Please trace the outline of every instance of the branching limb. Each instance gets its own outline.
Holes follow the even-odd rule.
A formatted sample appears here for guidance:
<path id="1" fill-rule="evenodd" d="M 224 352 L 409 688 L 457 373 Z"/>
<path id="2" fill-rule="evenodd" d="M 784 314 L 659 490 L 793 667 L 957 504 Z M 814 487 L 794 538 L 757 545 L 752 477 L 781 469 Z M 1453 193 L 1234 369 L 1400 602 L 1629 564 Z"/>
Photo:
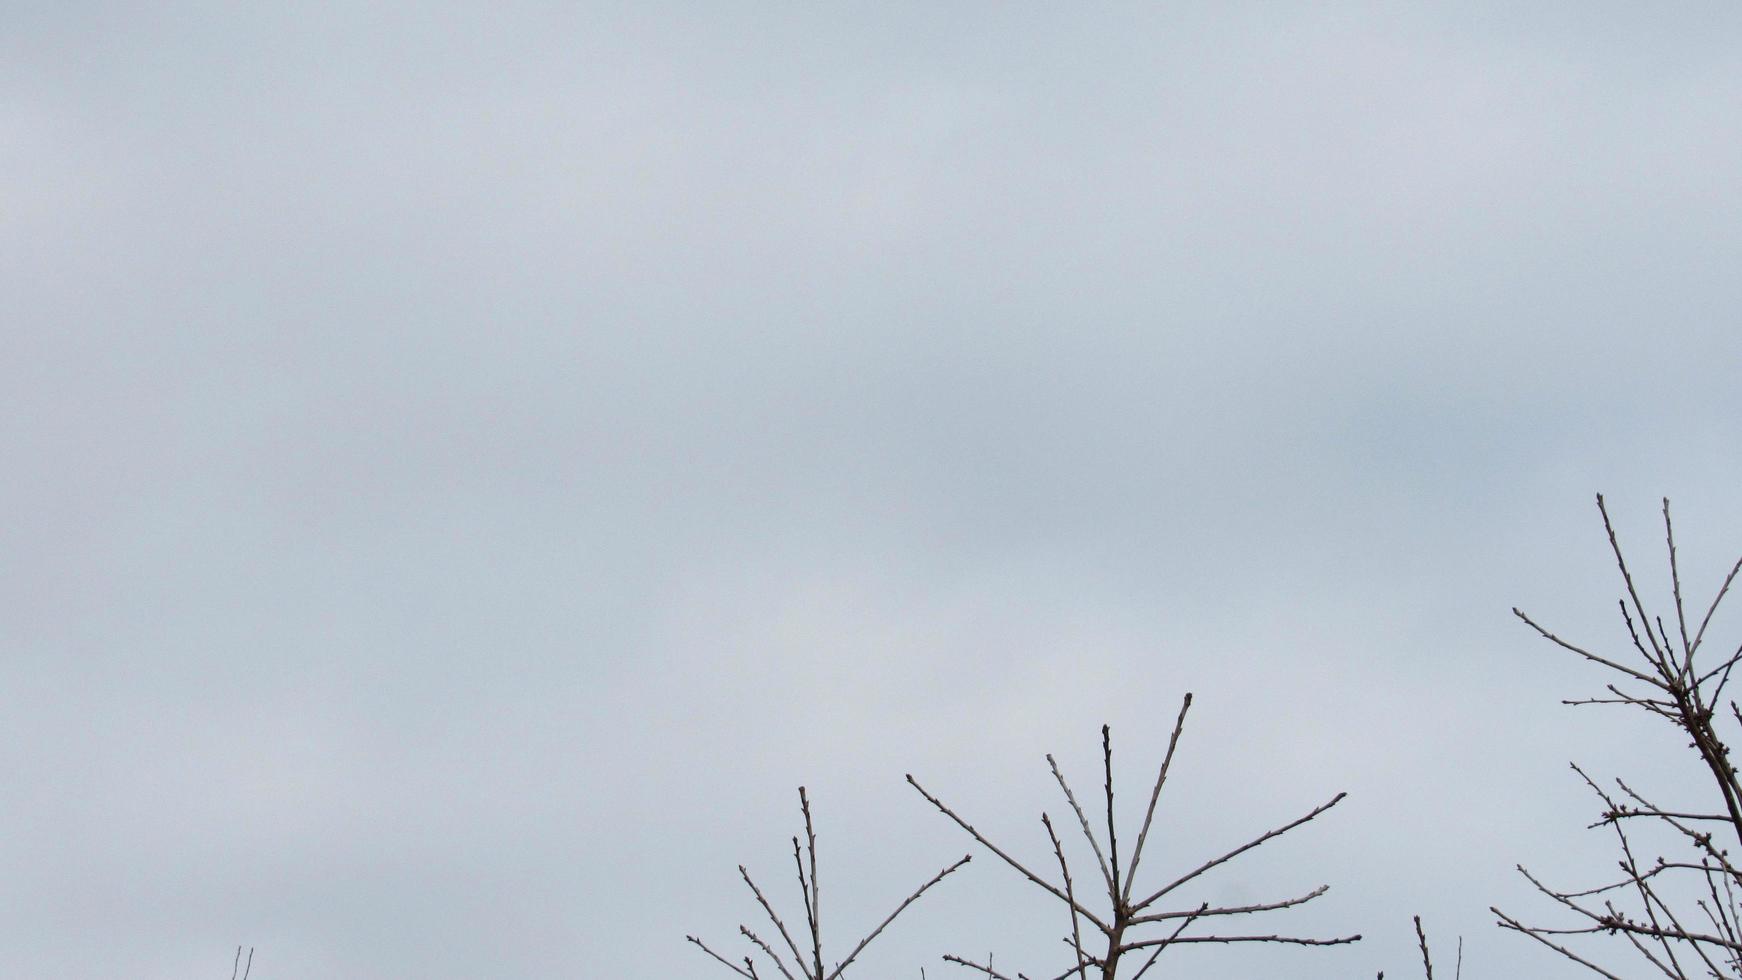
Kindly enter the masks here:
<path id="1" fill-rule="evenodd" d="M 1722 693 L 1742 655 L 1742 647 L 1712 667 L 1696 662 L 1716 610 L 1742 571 L 1742 559 L 1731 568 L 1697 626 L 1690 622 L 1669 501 L 1661 502 L 1675 634 L 1671 634 L 1663 616 L 1653 615 L 1644 603 L 1601 494 L 1597 503 L 1607 541 L 1625 591 L 1617 603 L 1629 640 L 1644 668 L 1629 666 L 1560 638 L 1515 608 L 1514 613 L 1539 635 L 1560 647 L 1656 689 L 1647 697 L 1608 684 L 1612 698 L 1591 698 L 1569 703 L 1630 705 L 1669 723 L 1685 735 L 1711 777 L 1721 805 L 1716 807 L 1660 806 L 1617 779 L 1625 798 L 1612 797 L 1578 767 L 1574 768 L 1605 806 L 1594 827 L 1610 826 L 1615 832 L 1622 878 L 1597 887 L 1576 891 L 1550 888 L 1519 868 L 1533 887 L 1586 923 L 1569 929 L 1527 926 L 1496 911 L 1502 927 L 1521 932 L 1603 976 L 1614 976 L 1565 946 L 1558 937 L 1595 934 L 1618 935 L 1658 973 L 1673 980 L 1685 980 L 1696 975 L 1733 980 L 1742 973 L 1736 887 L 1742 876 L 1714 837 L 1720 831 L 1694 828 L 1730 824 L 1726 837 L 1742 842 L 1742 780 L 1714 723 Z M 1698 853 L 1698 860 L 1674 860 L 1659 856 L 1649 864 L 1641 863 L 1627 830 L 1642 824 L 1671 830 Z M 1699 875 L 1700 892 L 1689 893 L 1688 874 Z M 1709 932 L 1692 930 L 1702 919 L 1713 927 Z M 1742 724 L 1742 711 L 1731 705 L 1731 714 Z"/>
<path id="2" fill-rule="evenodd" d="M 1133 925 L 1172 920 L 1184 917 L 1190 919 L 1237 915 L 1279 910 L 1305 904 L 1327 893 L 1329 885 L 1323 885 L 1308 893 L 1292 898 L 1273 902 L 1231 907 L 1210 907 L 1206 904 L 1195 910 L 1164 912 L 1131 917 L 1130 921 Z"/>
<path id="3" fill-rule="evenodd" d="M 1110 902 L 1115 906 L 1120 905 L 1122 895 L 1118 848 L 1114 812 L 1114 796 L 1111 754 L 1110 726 L 1102 724 L 1102 737 L 1105 780 L 1104 782 L 1107 830 L 1109 841 L 1109 854 L 1112 868 L 1109 892 Z"/>
<path id="4" fill-rule="evenodd" d="M 809 858 L 809 884 L 806 890 L 802 864 L 800 870 L 801 889 L 804 893 L 810 931 L 812 939 L 814 975 L 820 976 L 823 971 L 823 959 L 821 947 L 820 908 L 820 879 L 817 872 L 816 839 L 810 806 L 805 788 L 801 786 L 799 790 Z M 795 841 L 795 860 L 797 858 Z"/>
<path id="5" fill-rule="evenodd" d="M 1111 932 L 1111 927 L 1060 889 L 1031 871 L 989 840 L 938 799 L 927 791 L 909 774 L 906 779 L 926 800 L 965 831 L 974 839 L 1034 884 L 1068 904 L 1084 918 L 1104 933 Z"/>
<path id="6" fill-rule="evenodd" d="M 1048 815 L 1043 812 L 1041 820 L 1046 830 L 1060 866 L 1071 916 L 1071 942 L 1077 965 L 1070 972 L 1077 972 L 1080 980 L 1085 980 L 1086 956 L 1082 947 L 1080 925 L 1071 877 L 1061 844 Z"/>
<path id="7" fill-rule="evenodd" d="M 1539 625 L 1520 609 L 1514 607 L 1512 611 L 1514 615 L 1535 630 L 1538 634 L 1559 646 L 1591 661 L 1610 668 L 1663 690 L 1669 688 L 1662 680 L 1592 653 L 1566 641 Z"/>
<path id="8" fill-rule="evenodd" d="M 1187 713 L 1191 707 L 1193 696 L 1189 691 L 1184 696 L 1176 722 L 1169 739 L 1169 743 L 1151 793 L 1137 841 L 1132 852 L 1130 864 L 1119 901 L 1129 904 L 1132 886 L 1153 819 L 1160 793 L 1167 778 L 1183 729 Z"/>
<path id="9" fill-rule="evenodd" d="M 875 938 L 909 906 L 928 890 L 971 861 L 971 855 L 964 855 L 961 859 L 946 867 L 912 893 L 855 947 L 852 951 L 824 980 L 836 980 L 864 949 Z"/>
<path id="10" fill-rule="evenodd" d="M 787 980 L 796 980 L 791 972 L 771 946 L 753 931 L 746 926 L 740 925 L 739 930 L 741 934 L 773 961 L 776 967 Z M 802 961 L 795 967 L 802 973 Z M 749 962 L 747 957 L 747 964 L 754 970 L 753 963 Z"/>
<path id="11" fill-rule="evenodd" d="M 1014 980 L 1004 974 L 999 972 L 989 965 L 983 965 L 953 954 L 943 954 L 942 959 L 977 971 L 995 980 Z"/>
<path id="12" fill-rule="evenodd" d="M 792 958 L 791 966 L 774 946 L 746 926 L 740 924 L 739 932 L 755 949 L 770 960 L 785 980 L 838 980 L 846 969 L 897 917 L 924 894 L 971 860 L 968 855 L 946 867 L 916 889 L 854 947 L 849 955 L 827 973 L 823 957 L 820 918 L 820 892 L 816 846 L 816 831 L 807 792 L 800 786 L 799 793 L 805 831 L 803 844 L 796 836 L 792 838 L 793 857 L 807 925 L 810 931 L 808 950 L 801 948 L 770 901 L 743 865 L 738 868 L 741 877 L 768 919 L 773 923 Z M 754 957 L 745 956 L 742 967 L 710 947 L 695 935 L 685 937 L 713 959 L 742 977 L 759 980 Z"/>
<path id="13" fill-rule="evenodd" d="M 1156 946 L 1161 944 L 1200 943 L 1236 944 L 1243 943 L 1271 943 L 1313 946 L 1330 946 L 1350 944 L 1361 940 L 1362 936 L 1358 934 L 1340 937 L 1324 938 L 1297 937 L 1271 934 L 1266 935 L 1222 936 L 1218 935 L 1186 936 L 1133 942 L 1123 947 L 1128 951 Z"/>
<path id="14" fill-rule="evenodd" d="M 702 940 L 693 935 L 687 935 L 685 940 L 697 946 L 714 959 L 741 976 L 751 977 L 752 973 L 738 966 L 706 945 Z"/>
<path id="15" fill-rule="evenodd" d="M 1045 757 L 1053 776 L 1060 787 L 1067 801 L 1078 819 L 1081 829 L 1095 856 L 1109 894 L 1117 895 L 1111 869 L 1094 834 L 1084 811 L 1079 804 L 1053 756 L 1049 753 Z"/>
<path id="16" fill-rule="evenodd" d="M 744 865 L 739 865 L 738 869 L 743 880 L 750 889 L 767 916 L 775 926 L 791 952 L 796 963 L 802 965 L 805 959 L 785 925 L 749 874 Z"/>
<path id="17" fill-rule="evenodd" d="M 1160 954 L 1180 936 L 1186 928 L 1196 921 L 1198 917 L 1206 912 L 1209 904 L 1205 903 L 1199 906 L 1197 910 L 1187 915 L 1167 938 L 1152 950 L 1150 956 L 1134 976 L 1132 980 L 1139 980 L 1154 965 Z"/>
<path id="18" fill-rule="evenodd" d="M 1499 926 L 1524 934 L 1561 954 L 1565 957 L 1610 980 L 1622 980 L 1624 979 L 1585 959 L 1564 946 L 1550 940 L 1539 930 L 1524 926 L 1495 907 L 1490 907 L 1490 911 L 1497 916 Z"/>
<path id="19" fill-rule="evenodd" d="M 1309 822 L 1337 805 L 1347 796 L 1347 792 L 1340 792 L 1328 802 L 1317 807 L 1305 815 L 1287 824 L 1267 832 L 1228 852 L 1203 864 L 1196 869 L 1176 879 L 1134 906 L 1134 910 L 1142 910 L 1186 883 L 1252 849 L 1291 830 Z"/>
<path id="20" fill-rule="evenodd" d="M 1165 784 L 1191 701 L 1189 694 L 1183 703 L 1155 781 L 1128 868 L 1121 868 L 1115 807 L 1116 792 L 1109 727 L 1102 726 L 1102 747 L 1108 850 L 1102 851 L 1085 812 L 1052 754 L 1046 757 L 1050 772 L 1064 794 L 1096 856 L 1107 889 L 1109 910 L 1099 916 L 1090 911 L 1076 888 L 1057 832 L 1048 814 L 1041 819 L 1064 882 L 1062 890 L 1034 872 L 992 842 L 909 776 L 908 781 L 928 802 L 1029 881 L 1066 903 L 1072 914 L 1071 934 L 1064 939 L 1072 951 L 1072 963 L 1052 980 L 1087 980 L 1091 968 L 1103 980 L 1128 976 L 1119 969 L 1125 957 L 1150 953 L 1135 975 L 1140 978 L 1154 965 L 1161 950 L 1178 943 L 1275 943 L 1308 946 L 1335 946 L 1359 941 L 1360 935 L 1320 938 L 1282 934 L 1186 935 L 1187 927 L 1211 918 L 1279 911 L 1304 904 L 1326 893 L 1325 885 L 1295 897 L 1238 906 L 1214 907 L 1206 903 L 1177 911 L 1151 908 L 1164 896 L 1271 839 L 1308 822 L 1340 802 L 1347 794 L 1340 794 L 1306 814 L 1198 867 L 1137 904 L 1130 901 L 1136 874 L 1147 844 L 1161 787 Z M 1084 948 L 1080 918 L 1097 925 L 1106 939 L 1106 953 L 1097 956 Z M 1159 937 L 1141 938 L 1142 927 L 1173 923 L 1172 932 Z M 990 961 L 983 965 L 952 955 L 948 960 L 995 977 Z"/>

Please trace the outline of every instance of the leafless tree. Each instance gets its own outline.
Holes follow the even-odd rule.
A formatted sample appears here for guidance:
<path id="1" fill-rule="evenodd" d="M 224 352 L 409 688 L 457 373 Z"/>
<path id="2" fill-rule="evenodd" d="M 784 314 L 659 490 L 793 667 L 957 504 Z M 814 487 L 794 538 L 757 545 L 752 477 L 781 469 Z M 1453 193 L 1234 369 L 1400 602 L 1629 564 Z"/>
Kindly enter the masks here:
<path id="1" fill-rule="evenodd" d="M 993 842 L 909 775 L 906 780 L 932 805 L 1029 882 L 1061 901 L 1069 915 L 1069 931 L 1065 938 L 1074 960 L 1055 980 L 1087 980 L 1091 972 L 1104 980 L 1116 980 L 1123 965 L 1141 963 L 1129 976 L 1133 980 L 1143 977 L 1167 947 L 1185 943 L 1276 943 L 1323 946 L 1356 942 L 1362 937 L 1306 938 L 1279 934 L 1229 934 L 1213 930 L 1187 933 L 1227 918 L 1280 910 L 1302 905 L 1326 893 L 1328 886 L 1277 901 L 1241 906 L 1214 906 L 1206 902 L 1167 907 L 1161 902 L 1190 883 L 1268 841 L 1309 822 L 1344 799 L 1343 792 L 1308 813 L 1175 876 L 1151 891 L 1134 889 L 1158 801 L 1182 733 L 1192 698 L 1185 697 L 1151 792 L 1142 824 L 1127 855 L 1121 852 L 1113 814 L 1114 784 L 1110 730 L 1102 726 L 1105 810 L 1105 848 L 1053 756 L 1046 756 L 1050 769 L 1097 861 L 1099 882 L 1081 890 L 1070 869 L 1050 815 L 1040 815 L 1060 874 L 1056 880 L 1034 871 Z M 952 954 L 943 959 L 996 980 L 1011 980 L 990 962 L 980 963 Z M 1091 903 L 1090 892 L 1104 890 L 1106 903 Z M 1026 974 L 1016 973 L 1017 980 L 1030 980 Z"/>
<path id="2" fill-rule="evenodd" d="M 1522 866 L 1517 870 L 1541 893 L 1569 914 L 1566 925 L 1529 925 L 1494 907 L 1499 926 L 1522 933 L 1604 978 L 1618 975 L 1596 961 L 1582 938 L 1599 934 L 1619 938 L 1658 973 L 1671 978 L 1742 978 L 1742 873 L 1728 857 L 1728 843 L 1742 839 L 1742 783 L 1719 731 L 1719 723 L 1742 722 L 1735 700 L 1725 701 L 1725 688 L 1742 654 L 1742 647 L 1713 661 L 1700 658 L 1712 618 L 1742 567 L 1742 559 L 1734 565 L 1696 623 L 1685 610 L 1669 501 L 1663 500 L 1663 525 L 1667 548 L 1674 633 L 1642 600 L 1600 494 L 1596 500 L 1625 592 L 1618 605 L 1631 643 L 1619 653 L 1598 653 L 1560 638 L 1515 608 L 1513 613 L 1545 639 L 1611 672 L 1605 695 L 1563 702 L 1568 704 L 1618 706 L 1638 710 L 1673 726 L 1687 738 L 1713 793 L 1706 804 L 1663 806 L 1619 778 L 1607 789 L 1575 764 L 1574 769 L 1602 802 L 1601 818 L 1590 826 L 1611 828 L 1619 854 L 1619 873 L 1593 887 L 1571 890 L 1548 886 Z"/>
<path id="3" fill-rule="evenodd" d="M 781 940 L 785 950 L 777 951 L 774 945 L 743 924 L 739 925 L 739 933 L 788 980 L 838 980 L 859 955 L 898 916 L 928 890 L 970 861 L 969 854 L 942 870 L 913 892 L 831 969 L 825 967 L 820 919 L 820 893 L 814 824 L 806 790 L 801 786 L 799 791 L 805 838 L 803 845 L 796 836 L 792 838 L 793 854 L 799 887 L 802 897 L 809 943 L 801 946 L 742 864 L 738 868 L 740 875 Z M 755 955 L 745 955 L 739 963 L 724 957 L 693 934 L 685 938 L 735 973 L 750 980 L 761 980 Z"/>

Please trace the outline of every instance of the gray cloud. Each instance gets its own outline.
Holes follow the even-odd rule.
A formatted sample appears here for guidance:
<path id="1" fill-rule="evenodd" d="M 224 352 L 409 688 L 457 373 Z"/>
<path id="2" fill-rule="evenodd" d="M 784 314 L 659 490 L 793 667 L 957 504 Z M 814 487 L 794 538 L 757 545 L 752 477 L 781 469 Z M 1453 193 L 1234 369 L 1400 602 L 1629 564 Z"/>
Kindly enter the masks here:
<path id="1" fill-rule="evenodd" d="M 6 716 L 0 943 L 21 975 L 179 977 L 217 972 L 234 942 L 260 946 L 258 976 L 692 975 L 706 970 L 681 935 L 727 936 L 749 909 L 731 875 L 740 860 L 777 879 L 799 781 L 816 794 L 844 930 L 966 848 L 899 781 L 910 770 L 1033 848 L 1049 750 L 1088 774 L 1096 724 L 1112 722 L 1135 787 L 1188 688 L 1200 696 L 1166 842 L 1180 863 L 1349 788 L 1352 799 L 1303 839 L 1214 886 L 1236 896 L 1333 883 L 1301 928 L 1366 932 L 1353 951 L 1212 956 L 1216 975 L 1344 976 L 1410 962 L 1409 910 L 1489 975 L 1569 975 L 1489 924 L 1487 904 L 1528 905 L 1509 868 L 1525 858 L 1569 877 L 1606 859 L 1565 760 L 1640 769 L 1659 744 L 1554 704 L 1595 682 L 1508 621 L 1517 603 L 1593 638 L 1614 631 L 1590 491 L 1608 490 L 1630 540 L 1647 549 L 1660 493 L 1682 506 L 1689 568 L 1715 583 L 1742 524 L 1733 496 L 1739 189 L 1737 14 L 1716 4 L 1671 15 L 1619 5 L 1228 11 L 1216 7 L 775 9 L 329 4 L 306 10 L 66 5 L 9 11 L 0 78 L 0 426 Z M 905 971 L 947 949 L 1042 957 L 1053 920 L 981 860 L 886 940 L 870 972 Z"/>

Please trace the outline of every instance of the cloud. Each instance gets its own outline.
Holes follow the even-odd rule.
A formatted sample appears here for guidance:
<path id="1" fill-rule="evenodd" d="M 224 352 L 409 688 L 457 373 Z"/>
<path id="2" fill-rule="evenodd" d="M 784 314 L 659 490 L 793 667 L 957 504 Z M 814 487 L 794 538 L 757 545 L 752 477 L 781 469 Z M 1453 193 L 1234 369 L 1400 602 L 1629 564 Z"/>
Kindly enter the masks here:
<path id="1" fill-rule="evenodd" d="M 333 4 L 307 9 L 69 6 L 18 12 L 0 74 L 1 448 L 14 463 L 0 487 L 4 658 L 8 960 L 28 974 L 179 976 L 220 966 L 237 941 L 285 975 L 680 974 L 703 969 L 676 937 L 737 922 L 736 862 L 776 869 L 801 780 L 822 806 L 845 927 L 964 847 L 899 781 L 918 771 L 1029 846 L 1048 793 L 1041 752 L 1091 773 L 1096 725 L 1111 722 L 1139 783 L 1186 689 L 1200 698 L 1168 842 L 1178 860 L 1349 787 L 1355 794 L 1303 844 L 1216 886 L 1243 895 L 1298 881 L 1335 886 L 1319 925 L 1374 937 L 1358 951 L 1214 967 L 1326 976 L 1408 962 L 1407 908 L 1499 970 L 1551 977 L 1557 966 L 1491 932 L 1485 907 L 1518 894 L 1507 869 L 1523 856 L 1579 867 L 1585 803 L 1560 769 L 1569 755 L 1641 767 L 1656 746 L 1553 706 L 1589 678 L 1532 646 L 1505 614 L 1515 602 L 1603 631 L 1609 582 L 1588 494 L 1604 488 L 1643 548 L 1660 494 L 1684 507 L 1689 567 L 1723 569 L 1735 538 L 1732 445 L 1738 66 L 1718 9 L 1677 17 L 1615 5 L 1431 10 L 1118 6 L 1071 12 L 984 5 L 745 11 L 689 6 Z M 1049 921 L 980 861 L 865 967 L 903 970 L 957 941 L 1031 953 L 1008 923 Z"/>

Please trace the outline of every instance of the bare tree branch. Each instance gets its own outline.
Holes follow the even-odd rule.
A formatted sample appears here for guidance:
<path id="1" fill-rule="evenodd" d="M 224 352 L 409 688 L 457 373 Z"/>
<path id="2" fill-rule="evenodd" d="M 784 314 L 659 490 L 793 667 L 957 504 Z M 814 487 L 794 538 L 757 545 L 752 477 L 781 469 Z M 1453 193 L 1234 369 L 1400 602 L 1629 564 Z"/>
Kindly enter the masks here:
<path id="1" fill-rule="evenodd" d="M 1576 765 L 1572 767 L 1602 801 L 1604 809 L 1592 827 L 1609 827 L 1615 833 L 1621 879 L 1581 890 L 1554 889 L 1518 868 L 1536 890 L 1584 922 L 1572 927 L 1529 926 L 1495 910 L 1502 927 L 1523 933 L 1602 976 L 1615 976 L 1574 950 L 1562 937 L 1600 934 L 1618 937 L 1658 973 L 1673 980 L 1699 977 L 1742 979 L 1742 944 L 1736 924 L 1742 920 L 1736 901 L 1742 875 L 1714 839 L 1715 830 L 1694 829 L 1702 825 L 1729 825 L 1725 835 L 1742 842 L 1742 781 L 1716 725 L 1718 699 L 1742 655 L 1742 648 L 1715 666 L 1703 667 L 1696 660 L 1715 612 L 1742 568 L 1742 559 L 1733 565 L 1697 627 L 1691 633 L 1669 500 L 1661 504 L 1676 632 L 1673 639 L 1662 616 L 1652 616 L 1643 601 L 1601 494 L 1596 498 L 1605 534 L 1626 594 L 1618 603 L 1631 645 L 1650 672 L 1628 666 L 1561 639 L 1515 609 L 1520 619 L 1554 644 L 1656 689 L 1654 696 L 1637 696 L 1610 684 L 1611 698 L 1585 699 L 1571 703 L 1628 705 L 1669 723 L 1685 735 L 1707 772 L 1721 805 L 1716 808 L 1660 806 L 1619 779 L 1614 781 L 1626 798 L 1615 799 Z M 1641 861 L 1629 829 L 1657 828 L 1694 850 L 1697 860 L 1671 859 L 1660 854 L 1648 863 Z M 1742 725 L 1742 712 L 1731 702 L 1731 713 Z M 1702 920 L 1712 926 L 1711 932 L 1694 929 Z"/>
<path id="2" fill-rule="evenodd" d="M 1135 906 L 1140 911 L 1174 890 L 1210 870 L 1228 862 L 1241 854 L 1308 822 L 1337 805 L 1347 796 L 1347 792 L 1339 792 L 1335 797 L 1296 820 L 1272 830 L 1222 855 L 1207 862 L 1163 887 Z"/>
<path id="3" fill-rule="evenodd" d="M 865 949 L 905 910 L 930 889 L 971 860 L 968 854 L 942 870 L 907 896 L 887 917 L 868 933 L 832 971 L 825 971 L 820 922 L 820 892 L 816 848 L 816 833 L 807 791 L 801 786 L 799 791 L 801 810 L 805 827 L 805 840 L 802 845 L 796 836 L 792 838 L 796 875 L 810 933 L 809 955 L 803 952 L 768 899 L 742 864 L 737 870 L 767 917 L 776 927 L 794 961 L 791 968 L 771 945 L 746 926 L 740 924 L 739 932 L 753 947 L 767 957 L 787 980 L 837 980 Z M 692 935 L 685 938 L 739 976 L 757 980 L 755 961 L 747 955 L 742 968 Z"/>
<path id="4" fill-rule="evenodd" d="M 1075 889 L 1056 829 L 1046 814 L 1041 819 L 1065 883 L 1063 891 L 1030 870 L 974 828 L 909 776 L 908 781 L 937 809 L 1030 882 L 1064 901 L 1072 913 L 1072 934 L 1065 939 L 1072 952 L 1072 965 L 1054 978 L 1064 980 L 1074 974 L 1079 980 L 1087 980 L 1088 969 L 1098 970 L 1100 980 L 1116 980 L 1122 962 L 1135 953 L 1148 950 L 1150 954 L 1135 974 L 1141 978 L 1154 964 L 1160 952 L 1171 945 L 1186 943 L 1272 943 L 1308 946 L 1335 946 L 1359 941 L 1360 935 L 1320 938 L 1281 934 L 1185 935 L 1187 926 L 1213 918 L 1274 912 L 1304 904 L 1326 893 L 1324 886 L 1293 898 L 1218 908 L 1204 902 L 1187 909 L 1146 911 L 1159 899 L 1209 871 L 1270 840 L 1313 819 L 1345 798 L 1343 793 L 1300 818 L 1268 832 L 1182 876 L 1138 904 L 1129 901 L 1141 855 L 1148 840 L 1157 801 L 1179 742 L 1190 697 L 1186 697 L 1152 790 L 1129 868 L 1121 874 L 1114 803 L 1116 794 L 1109 726 L 1102 726 L 1102 752 L 1109 852 L 1101 852 L 1085 814 L 1052 754 L 1045 756 L 1051 773 L 1063 791 L 1099 861 L 1108 890 L 1108 908 L 1103 917 L 1091 913 Z M 1098 926 L 1107 941 L 1106 952 L 1096 957 L 1084 948 L 1078 916 Z M 999 976 L 988 963 L 983 965 L 953 954 L 945 959 L 988 976 Z M 1175 924 L 1170 934 L 1154 938 L 1139 938 L 1138 929 L 1165 923 Z"/>
<path id="5" fill-rule="evenodd" d="M 1084 811 L 1081 807 L 1053 756 L 1049 753 L 1045 758 L 1056 781 L 1060 787 L 1068 803 L 1077 817 L 1082 831 L 1096 858 L 1109 894 L 1117 894 L 1111 869 L 1094 834 Z"/>
<path id="6" fill-rule="evenodd" d="M 1138 867 L 1153 819 L 1159 796 L 1168 775 L 1184 726 L 1186 715 L 1191 706 L 1193 695 L 1189 692 L 1184 695 L 1176 722 L 1169 739 L 1169 743 L 1151 793 L 1145 815 L 1131 858 L 1130 865 L 1120 898 L 1122 902 L 1129 903 L 1132 883 L 1135 879 Z"/>
<path id="7" fill-rule="evenodd" d="M 991 842 L 934 796 L 925 790 L 909 773 L 905 778 L 927 801 L 964 830 L 974 839 L 1030 881 L 1056 897 L 1064 901 L 1104 933 L 1110 932 L 1111 928 L 1070 896 L 1029 870 Z"/>
<path id="8" fill-rule="evenodd" d="M 1077 964 L 1070 972 L 1076 972 L 1081 980 L 1085 977 L 1086 958 L 1082 947 L 1080 926 L 1071 878 L 1061 844 L 1048 815 L 1043 812 L 1042 821 L 1061 869 L 1067 901 L 1070 906 L 1071 920 L 1071 941 Z"/>
<path id="9" fill-rule="evenodd" d="M 686 935 L 686 940 L 700 948 L 710 956 L 741 976 L 748 977 L 752 976 L 751 972 L 739 967 L 709 947 L 700 939 L 693 935 Z"/>
<path id="10" fill-rule="evenodd" d="M 971 861 L 971 855 L 964 855 L 960 860 L 942 870 L 912 893 L 855 947 L 849 955 L 823 980 L 836 980 L 850 963 L 851 964 L 869 943 L 874 939 L 909 906 L 928 890 L 946 877 Z"/>

